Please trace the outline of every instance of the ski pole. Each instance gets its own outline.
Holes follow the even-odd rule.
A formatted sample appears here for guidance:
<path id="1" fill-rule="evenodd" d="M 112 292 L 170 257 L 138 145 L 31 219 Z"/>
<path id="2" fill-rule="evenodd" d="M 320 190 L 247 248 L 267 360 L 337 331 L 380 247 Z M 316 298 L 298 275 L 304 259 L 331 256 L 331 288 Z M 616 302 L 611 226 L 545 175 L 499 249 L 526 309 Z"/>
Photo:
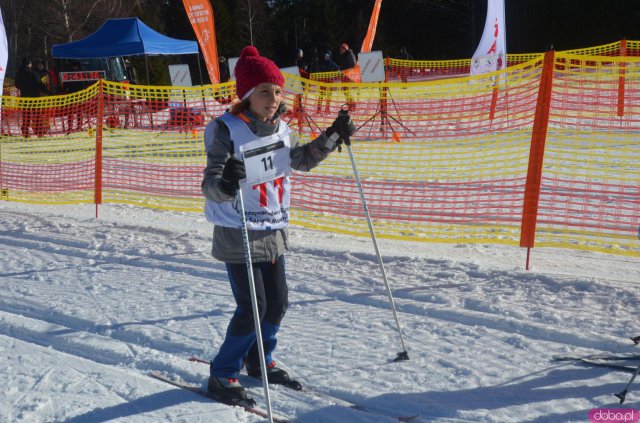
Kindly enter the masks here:
<path id="1" fill-rule="evenodd" d="M 408 360 L 409 358 L 405 345 L 393 297 L 386 274 L 383 261 L 377 243 L 369 211 L 361 184 L 356 164 L 349 140 L 345 140 L 355 178 L 356 183 L 366 217 L 370 233 L 381 271 L 390 304 L 399 335 L 402 351 L 398 353 L 394 361 Z M 340 110 L 340 115 L 348 114 L 348 110 Z"/>
<path id="2" fill-rule="evenodd" d="M 254 278 L 247 224 L 246 219 L 245 210 L 242 192 L 242 185 L 237 190 L 237 196 L 239 201 L 243 240 L 243 246 L 250 290 L 252 305 L 254 323 L 256 335 L 256 343 L 258 348 L 263 386 L 269 423 L 273 423 L 272 409 L 271 404 L 268 383 L 268 378 L 265 360 L 264 346 L 262 340 L 261 324 L 258 305 Z M 232 141 L 231 149 L 235 153 L 234 147 Z"/>
<path id="3" fill-rule="evenodd" d="M 628 383 L 625 387 L 623 391 L 614 395 L 620 399 L 620 404 L 624 403 L 629 386 L 631 385 L 640 372 L 640 364 L 639 364 L 637 369 L 636 370 Z"/>

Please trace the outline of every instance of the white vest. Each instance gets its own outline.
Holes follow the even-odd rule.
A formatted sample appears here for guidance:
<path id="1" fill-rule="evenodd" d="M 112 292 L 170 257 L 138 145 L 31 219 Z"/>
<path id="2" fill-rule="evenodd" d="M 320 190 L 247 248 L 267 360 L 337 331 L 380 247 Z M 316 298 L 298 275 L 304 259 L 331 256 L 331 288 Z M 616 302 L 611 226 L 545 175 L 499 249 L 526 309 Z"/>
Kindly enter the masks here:
<path id="1" fill-rule="evenodd" d="M 247 186 L 246 181 L 241 181 L 247 228 L 251 230 L 269 230 L 285 228 L 288 224 L 289 218 L 291 184 L 290 179 L 291 170 L 289 168 L 285 176 L 253 186 Z M 239 200 L 237 196 L 231 202 L 217 203 L 207 199 L 205 203 L 205 213 L 207 220 L 218 226 L 239 228 L 242 226 Z M 259 139 L 241 119 L 229 113 L 225 113 L 220 118 L 230 130 L 230 138 L 233 142 L 236 156 L 241 158 L 241 147 L 247 143 Z M 290 129 L 286 123 L 280 120 L 278 130 L 275 134 L 262 138 L 285 142 L 284 153 L 290 162 Z M 205 137 L 205 142 L 209 137 Z"/>

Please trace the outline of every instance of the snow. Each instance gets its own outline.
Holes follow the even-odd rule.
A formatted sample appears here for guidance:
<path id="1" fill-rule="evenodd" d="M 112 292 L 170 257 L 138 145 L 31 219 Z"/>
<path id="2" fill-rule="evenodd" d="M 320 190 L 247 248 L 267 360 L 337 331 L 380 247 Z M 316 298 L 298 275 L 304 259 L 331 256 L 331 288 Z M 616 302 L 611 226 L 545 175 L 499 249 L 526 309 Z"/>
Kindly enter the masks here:
<path id="1" fill-rule="evenodd" d="M 640 259 L 562 249 L 533 249 L 530 270 L 525 270 L 526 251 L 517 247 L 494 245 L 413 243 L 378 239 L 410 361 L 389 362 L 403 349 L 371 240 L 292 227 L 291 252 L 287 255 L 290 307 L 281 330 L 277 359 L 298 380 L 337 399 L 333 401 L 273 386 L 270 390 L 274 414 L 303 422 L 377 422 L 398 421 L 388 416 L 418 416 L 412 422 L 584 422 L 593 408 L 640 408 L 640 385 L 632 385 L 624 406 L 611 394 L 623 390 L 630 374 L 551 360 L 555 354 L 638 353 L 629 337 L 639 335 Z M 155 370 L 193 384 L 205 385 L 209 366 L 189 361 L 190 356 L 213 359 L 234 308 L 224 266 L 210 257 L 212 227 L 201 214 L 155 211 L 127 206 L 103 205 L 96 220 L 94 205 L 52 206 L 0 202 L 0 272 L 3 290 L 0 299 L 0 380 L 4 386 L 0 402 L 0 422 L 253 422 L 263 420 L 242 410 L 222 405 L 148 377 L 147 372 Z M 264 399 L 260 383 L 244 377 L 242 381 L 263 407 Z M 345 401 L 366 406 L 369 413 L 349 408 Z"/>

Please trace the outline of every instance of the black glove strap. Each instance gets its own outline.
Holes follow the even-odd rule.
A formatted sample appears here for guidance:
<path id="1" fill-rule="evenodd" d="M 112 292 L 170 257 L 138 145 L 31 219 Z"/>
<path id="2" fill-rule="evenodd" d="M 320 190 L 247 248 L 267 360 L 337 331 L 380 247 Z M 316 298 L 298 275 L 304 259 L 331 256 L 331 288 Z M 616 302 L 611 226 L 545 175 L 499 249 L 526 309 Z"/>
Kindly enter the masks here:
<path id="1" fill-rule="evenodd" d="M 333 149 L 333 148 L 340 138 L 340 136 L 338 132 L 331 129 L 327 131 L 327 140 L 325 144 L 325 148 L 329 149 Z"/>

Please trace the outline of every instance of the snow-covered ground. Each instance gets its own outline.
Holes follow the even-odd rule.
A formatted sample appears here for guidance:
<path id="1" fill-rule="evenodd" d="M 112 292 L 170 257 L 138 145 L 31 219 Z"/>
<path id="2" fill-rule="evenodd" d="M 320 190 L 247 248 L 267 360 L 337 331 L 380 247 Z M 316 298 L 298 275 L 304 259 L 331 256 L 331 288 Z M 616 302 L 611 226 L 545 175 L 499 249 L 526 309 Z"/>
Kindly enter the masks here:
<path id="1" fill-rule="evenodd" d="M 292 250 L 287 257 L 291 305 L 282 327 L 277 359 L 298 380 L 337 399 L 333 401 L 272 386 L 273 413 L 301 422 L 375 422 L 398 421 L 386 416 L 417 416 L 412 422 L 586 422 L 591 408 L 628 408 L 640 413 L 640 384 L 633 384 L 623 407 L 611 393 L 622 391 L 630 374 L 551 360 L 556 354 L 638 353 L 628 337 L 640 335 L 640 259 L 567 250 L 533 249 L 531 271 L 524 270 L 526 251 L 512 246 L 411 243 L 378 239 L 398 312 L 410 361 L 390 362 L 402 348 L 371 239 L 349 237 L 292 227 Z M 153 369 L 194 384 L 205 384 L 209 367 L 186 360 L 192 356 L 212 359 L 223 337 L 234 306 L 223 265 L 209 257 L 212 227 L 199 214 L 160 212 L 125 206 L 101 206 L 99 219 L 95 219 L 93 206 L 40 206 L 0 202 L 0 384 L 0 422 L 254 422 L 262 419 L 152 379 L 146 374 Z M 245 377 L 241 380 L 264 407 L 262 385 Z M 366 406 L 368 413 L 349 408 L 344 401 Z"/>

